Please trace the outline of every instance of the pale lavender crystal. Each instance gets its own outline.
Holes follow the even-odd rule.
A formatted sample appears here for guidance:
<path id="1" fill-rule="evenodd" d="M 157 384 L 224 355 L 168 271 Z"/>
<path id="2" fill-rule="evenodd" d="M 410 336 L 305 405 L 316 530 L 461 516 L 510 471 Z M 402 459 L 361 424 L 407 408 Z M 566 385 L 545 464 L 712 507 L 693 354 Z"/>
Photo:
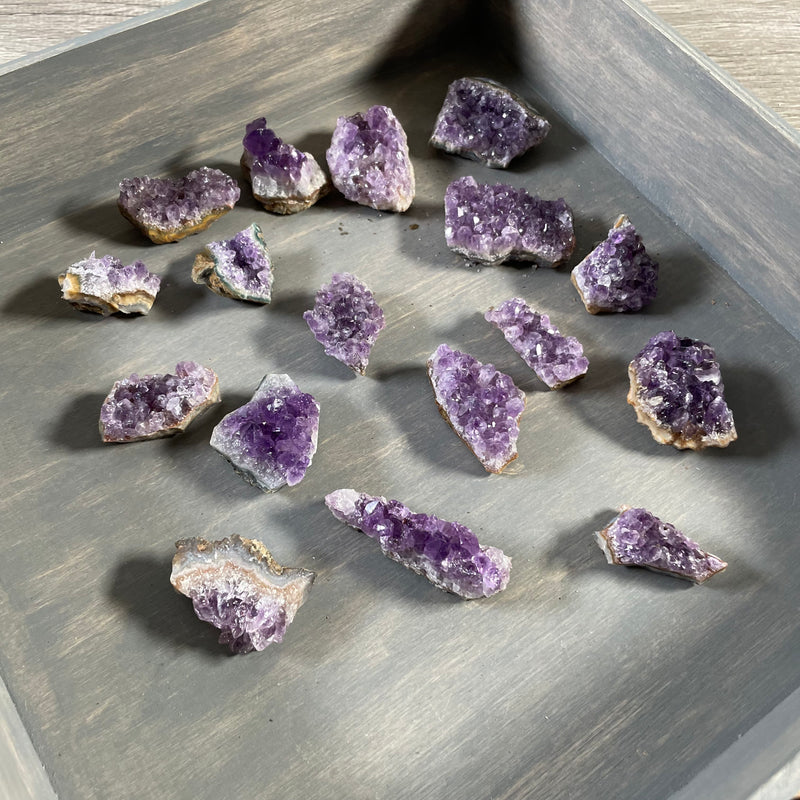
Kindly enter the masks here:
<path id="1" fill-rule="evenodd" d="M 205 284 L 213 291 L 221 296 L 264 304 L 270 302 L 273 282 L 273 272 L 270 256 L 260 228 L 257 224 L 252 224 L 229 240 L 215 241 L 208 244 L 202 253 L 196 256 L 192 271 L 192 277 L 195 283 Z"/>
<path id="2" fill-rule="evenodd" d="M 141 376 L 134 374 L 127 378 L 116 382 L 101 406 L 99 427 L 103 442 L 121 443 L 169 436 L 185 430 L 189 423 L 210 407 L 220 401 L 218 379 L 213 371 L 195 362 L 186 361 L 177 363 L 174 374 L 158 374 Z"/>
<path id="3" fill-rule="evenodd" d="M 699 450 L 709 446 L 724 447 L 737 438 L 732 414 L 725 400 L 720 368 L 713 348 L 705 342 L 690 338 L 678 337 L 672 330 L 655 334 L 629 365 L 630 389 L 627 400 L 636 410 L 637 420 L 648 427 L 656 441 L 683 449 Z"/>
<path id="4" fill-rule="evenodd" d="M 175 589 L 191 599 L 197 616 L 220 630 L 219 643 L 228 645 L 232 652 L 239 654 L 265 649 L 269 644 L 282 642 L 287 627 L 293 620 L 298 609 L 306 599 L 316 574 L 306 569 L 280 566 L 261 542 L 233 535 L 220 541 L 210 541 L 200 538 L 183 539 L 176 543 L 177 551 L 173 559 L 171 582 Z"/>
<path id="5" fill-rule="evenodd" d="M 382 210 L 403 212 L 411 205 L 415 192 L 415 178 L 405 132 L 390 108 L 376 104 L 366 112 L 339 117 L 326 157 L 334 185 L 348 200 Z"/>
<path id="6" fill-rule="evenodd" d="M 482 546 L 473 532 L 459 523 L 442 520 L 432 515 L 414 512 L 398 501 L 357 492 L 351 489 L 340 489 L 325 497 L 326 504 L 336 518 L 376 539 L 385 555 L 426 578 L 437 587 L 468 599 L 488 597 L 507 588 L 512 560 L 498 548 Z"/>
<path id="7" fill-rule="evenodd" d="M 448 247 L 470 259 L 492 264 L 509 260 L 532 261 L 544 266 L 555 266 L 570 256 L 575 244 L 572 211 L 562 198 L 552 201 L 532 196 L 525 190 L 502 184 L 478 184 L 472 176 L 466 176 L 452 182 L 447 188 L 445 198 L 445 236 Z"/>
<path id="8" fill-rule="evenodd" d="M 504 302 L 496 309 L 492 308 L 485 313 L 485 319 L 500 329 L 507 340 L 546 385 L 552 389 L 558 389 L 583 376 L 588 371 L 589 361 L 583 354 L 583 347 L 576 338 L 563 336 L 551 322 L 548 315 L 533 311 L 522 298 L 513 298 Z"/>
<path id="9" fill-rule="evenodd" d="M 698 544 L 687 537 L 671 524 L 662 521 L 650 512 L 642 508 L 623 507 L 620 514 L 611 521 L 607 527 L 595 534 L 596 539 L 610 564 L 642 567 L 692 581 L 699 584 L 726 568 L 727 563 L 700 548 Z"/>
<path id="10" fill-rule="evenodd" d="M 572 271 L 571 278 L 581 297 L 587 310 L 593 314 L 607 312 L 636 312 L 650 304 L 656 298 L 659 266 L 647 253 L 639 235 L 628 218 L 622 214 L 609 231 L 608 237 L 586 256 Z"/>
<path id="11" fill-rule="evenodd" d="M 442 415 L 489 472 L 499 473 L 518 455 L 516 445 L 519 434 L 519 419 L 525 407 L 525 395 L 513 382 L 509 376 L 496 370 L 492 364 L 483 364 L 472 356 L 441 344 L 428 361 L 428 372 L 437 404 Z"/>
<path id="12" fill-rule="evenodd" d="M 293 486 L 301 481 L 310 465 L 317 446 L 319 419 L 319 405 L 310 394 L 303 393 L 286 374 L 270 374 L 263 378 L 251 400 L 222 419 L 212 432 L 211 446 L 223 455 L 247 482 L 266 491 L 274 491 L 285 485 Z"/>
<path id="13" fill-rule="evenodd" d="M 379 334 L 386 325 L 383 311 L 366 285 L 350 273 L 335 273 L 328 284 L 323 285 L 316 295 L 314 308 L 303 315 L 317 341 L 323 345 L 327 354 L 339 360 L 359 374 L 365 374 L 371 350 Z"/>
<path id="14" fill-rule="evenodd" d="M 550 123 L 521 98 L 496 82 L 481 78 L 461 78 L 450 84 L 430 141 L 433 146 L 480 161 L 491 167 L 506 168 L 511 160 L 543 141 L 550 129 Z"/>
<path id="15" fill-rule="evenodd" d="M 72 265 L 57 277 L 62 290 L 62 298 L 79 310 L 94 312 L 106 316 L 114 313 L 131 314 L 147 314 L 152 306 L 160 287 L 160 278 L 149 271 L 143 262 L 137 260 L 125 267 L 120 260 L 108 255 L 98 259 L 93 251 L 89 257 Z"/>

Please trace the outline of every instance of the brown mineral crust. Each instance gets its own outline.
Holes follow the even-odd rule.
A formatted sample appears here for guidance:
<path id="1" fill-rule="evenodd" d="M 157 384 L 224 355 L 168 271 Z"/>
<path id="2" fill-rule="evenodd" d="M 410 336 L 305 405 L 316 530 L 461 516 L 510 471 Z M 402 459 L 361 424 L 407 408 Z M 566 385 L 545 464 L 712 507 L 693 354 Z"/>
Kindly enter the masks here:
<path id="1" fill-rule="evenodd" d="M 107 316 L 124 310 L 128 312 L 139 309 L 145 314 L 152 307 L 155 297 L 144 291 L 114 294 L 108 302 L 100 298 L 90 297 L 80 292 L 80 282 L 76 275 L 66 273 L 58 276 L 59 285 L 63 291 L 63 298 L 78 310 Z"/>
<path id="2" fill-rule="evenodd" d="M 205 285 L 217 294 L 223 297 L 235 299 L 242 299 L 230 292 L 226 286 L 219 278 L 214 268 L 215 264 L 214 260 L 204 253 L 198 253 L 195 257 L 192 269 L 192 279 L 194 283 Z"/>
<path id="3" fill-rule="evenodd" d="M 178 241 L 186 237 L 206 230 L 212 223 L 232 209 L 226 207 L 214 209 L 207 214 L 199 221 L 168 229 L 154 228 L 148 228 L 128 213 L 118 201 L 119 212 L 155 244 L 163 244 Z"/>

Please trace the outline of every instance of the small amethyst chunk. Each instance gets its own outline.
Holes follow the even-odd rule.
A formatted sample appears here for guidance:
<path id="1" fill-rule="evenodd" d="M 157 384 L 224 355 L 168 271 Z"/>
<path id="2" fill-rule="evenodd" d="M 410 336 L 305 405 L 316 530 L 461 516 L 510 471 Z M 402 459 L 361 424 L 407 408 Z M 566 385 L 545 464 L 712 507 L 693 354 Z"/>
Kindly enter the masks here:
<path id="1" fill-rule="evenodd" d="M 294 486 L 302 480 L 311 462 L 317 446 L 320 406 L 310 394 L 303 393 L 286 374 L 270 374 L 263 378 L 251 400 L 224 417 L 213 430 L 210 444 L 230 462 L 234 469 L 245 481 L 265 491 L 274 491 L 285 485 Z"/>
<path id="2" fill-rule="evenodd" d="M 195 362 L 178 362 L 174 374 L 160 374 L 140 376 L 136 374 L 115 383 L 101 407 L 99 427 L 103 442 L 122 443 L 170 436 L 185 430 L 188 425 L 210 407 L 220 401 L 218 379 L 213 371 Z"/>
<path id="3" fill-rule="evenodd" d="M 222 296 L 262 304 L 270 303 L 273 280 L 273 271 L 269 253 L 260 227 L 255 223 L 228 240 L 210 242 L 195 258 L 192 271 L 192 278 L 195 283 L 205 284 L 213 291 Z"/>
<path id="4" fill-rule="evenodd" d="M 550 129 L 550 123 L 525 101 L 500 84 L 484 78 L 461 78 L 450 84 L 430 141 L 432 145 L 446 151 L 478 160 L 491 167 L 506 168 L 511 160 L 544 140 Z"/>
<path id="5" fill-rule="evenodd" d="M 552 201 L 529 195 L 527 191 L 503 184 L 478 184 L 472 176 L 466 176 L 452 182 L 447 188 L 445 198 L 445 236 L 448 247 L 469 259 L 492 264 L 513 260 L 535 262 L 539 265 L 553 267 L 568 258 L 574 249 L 575 241 L 572 211 L 562 198 Z"/>
<path id="6" fill-rule="evenodd" d="M 149 312 L 160 288 L 160 278 L 148 270 L 144 263 L 138 260 L 127 266 L 110 254 L 98 259 L 93 251 L 89 257 L 72 265 L 57 277 L 62 290 L 62 298 L 79 310 L 92 312 L 107 316 L 114 313 L 145 315 Z"/>
<path id="7" fill-rule="evenodd" d="M 594 534 L 598 544 L 605 553 L 608 563 L 629 566 L 637 566 L 668 574 L 700 584 L 727 567 L 727 563 L 705 551 L 671 524 L 664 522 L 647 510 L 624 506 L 607 527 Z"/>
<path id="8" fill-rule="evenodd" d="M 380 210 L 403 212 L 409 208 L 415 196 L 415 178 L 405 132 L 391 109 L 385 106 L 375 105 L 363 113 L 339 117 L 326 157 L 334 185 L 348 200 Z"/>
<path id="9" fill-rule="evenodd" d="M 593 314 L 608 312 L 636 312 L 653 302 L 657 292 L 659 265 L 647 253 L 639 235 L 627 217 L 622 214 L 609 231 L 607 239 L 602 242 L 572 270 L 571 279 L 588 311 Z"/>
<path id="10" fill-rule="evenodd" d="M 202 167 L 179 179 L 168 179 L 145 177 L 126 178 L 120 182 L 118 205 L 121 213 L 155 243 L 173 242 L 206 229 L 210 224 L 233 208 L 240 195 L 238 185 L 231 177 L 217 169 Z"/>
<path id="11" fill-rule="evenodd" d="M 316 574 L 306 569 L 280 566 L 261 542 L 234 535 L 229 538 L 213 542 L 200 538 L 183 539 L 176 543 L 177 552 L 173 559 L 171 582 L 175 589 L 191 599 L 197 617 L 220 630 L 219 643 L 228 645 L 232 653 L 239 654 L 264 650 L 269 644 L 282 642 L 287 627 L 293 620 L 299 607 L 305 602 Z"/>
<path id="12" fill-rule="evenodd" d="M 497 309 L 492 308 L 484 314 L 485 319 L 501 330 L 506 339 L 545 384 L 552 389 L 558 389 L 586 375 L 590 361 L 583 355 L 583 347 L 575 337 L 564 337 L 552 323 L 548 316 L 532 310 L 522 298 L 513 298 L 501 304 Z"/>
<path id="13" fill-rule="evenodd" d="M 433 387 L 436 402 L 441 414 L 489 472 L 499 473 L 518 456 L 516 445 L 519 434 L 519 419 L 525 407 L 525 395 L 513 382 L 509 376 L 496 370 L 492 364 L 483 364 L 469 354 L 454 350 L 442 343 L 427 362 L 429 378 Z"/>
<path id="14" fill-rule="evenodd" d="M 365 374 L 371 350 L 379 334 L 386 325 L 383 311 L 366 285 L 350 273 L 335 273 L 328 284 L 324 285 L 317 293 L 313 310 L 305 312 L 303 316 L 317 341 L 324 345 L 326 354 L 336 358 L 361 375 Z"/>
<path id="15" fill-rule="evenodd" d="M 507 588 L 512 560 L 498 548 L 482 546 L 473 532 L 459 523 L 442 520 L 432 515 L 414 512 L 398 501 L 356 492 L 351 489 L 340 489 L 325 497 L 326 504 L 336 518 L 377 540 L 384 555 L 426 578 L 437 587 L 466 599 L 488 597 Z"/>

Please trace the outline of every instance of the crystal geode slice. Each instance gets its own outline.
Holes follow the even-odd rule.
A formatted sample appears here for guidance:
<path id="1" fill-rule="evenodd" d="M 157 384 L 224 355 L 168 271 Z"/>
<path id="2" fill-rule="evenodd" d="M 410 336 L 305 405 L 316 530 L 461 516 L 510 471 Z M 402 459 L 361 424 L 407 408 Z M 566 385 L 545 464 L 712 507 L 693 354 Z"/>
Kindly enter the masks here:
<path id="1" fill-rule="evenodd" d="M 210 242 L 201 253 L 196 256 L 192 270 L 192 278 L 195 283 L 207 285 L 214 292 L 225 297 L 263 304 L 270 303 L 273 280 L 273 273 L 271 259 L 260 227 L 255 223 L 228 240 Z"/>
<path id="2" fill-rule="evenodd" d="M 324 346 L 326 354 L 338 359 L 357 373 L 364 375 L 372 348 L 379 334 L 385 326 L 384 314 L 368 287 L 351 273 L 335 273 L 328 284 L 323 285 L 317 293 L 313 310 L 304 312 L 303 317 L 317 340 Z"/>
<path id="3" fill-rule="evenodd" d="M 144 315 L 149 312 L 160 288 L 160 278 L 149 271 L 143 262 L 137 260 L 125 267 L 120 260 L 108 255 L 98 259 L 93 251 L 89 257 L 72 265 L 57 277 L 62 290 L 62 298 L 79 310 L 92 312 L 107 316 L 115 313 Z"/>
<path id="4" fill-rule="evenodd" d="M 436 402 L 441 414 L 489 472 L 499 473 L 518 455 L 516 445 L 519 434 L 519 419 L 525 407 L 525 395 L 513 382 L 509 376 L 496 370 L 492 364 L 483 364 L 469 354 L 454 350 L 442 343 L 427 362 L 429 378 L 433 387 Z"/>
<path id="5" fill-rule="evenodd" d="M 737 438 L 732 414 L 724 398 L 724 389 L 719 366 L 712 346 L 695 339 L 678 337 L 672 330 L 655 334 L 629 365 L 630 390 L 626 400 L 635 408 L 638 421 L 648 427 L 656 441 L 663 444 L 671 444 L 680 449 L 700 450 L 710 446 L 725 447 Z"/>
<path id="6" fill-rule="evenodd" d="M 500 84 L 484 78 L 461 78 L 450 84 L 442 107 L 439 113 L 430 142 L 435 147 L 480 161 L 491 167 L 506 168 L 511 160 L 544 140 L 550 129 L 550 123 L 521 98 Z"/>
<path id="7" fill-rule="evenodd" d="M 452 182 L 447 188 L 445 198 L 445 236 L 448 247 L 469 259 L 494 264 L 509 260 L 532 261 L 540 265 L 552 267 L 567 259 L 574 249 L 575 241 L 572 211 L 562 198 L 551 201 L 532 196 L 525 190 L 502 184 L 478 184 L 472 176 L 466 176 Z"/>
<path id="8" fill-rule="evenodd" d="M 294 486 L 302 480 L 311 462 L 317 446 L 320 406 L 310 394 L 303 393 L 286 374 L 270 374 L 263 378 L 251 400 L 224 417 L 213 430 L 210 444 L 230 462 L 236 472 L 249 483 L 265 491 L 274 491 L 285 485 Z"/>
<path id="9" fill-rule="evenodd" d="M 136 374 L 115 383 L 101 407 L 99 427 L 103 442 L 122 443 L 170 436 L 185 430 L 188 425 L 211 406 L 220 402 L 218 379 L 213 371 L 195 362 L 186 361 L 177 363 L 174 374 L 160 374 L 140 376 Z"/>
<path id="10" fill-rule="evenodd" d="M 491 308 L 484 315 L 486 320 L 496 326 L 525 362 L 550 389 L 558 389 L 585 375 L 590 362 L 583 354 L 583 347 L 575 337 L 564 337 L 552 323 L 547 315 L 534 311 L 522 298 L 513 298 L 502 303 L 497 309 Z"/>
<path id="11" fill-rule="evenodd" d="M 602 530 L 595 533 L 595 537 L 610 564 L 642 567 L 692 581 L 699 584 L 726 568 L 728 563 L 705 551 L 671 524 L 664 522 L 647 510 L 623 506 L 618 515 Z"/>
<path id="12" fill-rule="evenodd" d="M 201 538 L 184 539 L 176 543 L 177 552 L 173 559 L 171 582 L 175 589 L 191 599 L 197 617 L 220 630 L 219 643 L 228 645 L 232 652 L 238 654 L 264 650 L 269 644 L 282 642 L 287 627 L 293 620 L 298 609 L 306 600 L 316 573 L 305 569 L 280 566 L 261 542 L 233 535 L 220 541 L 211 542 Z"/>
<path id="13" fill-rule="evenodd" d="M 246 126 L 241 164 L 247 178 L 251 183 L 254 197 L 269 211 L 284 215 L 304 211 L 330 190 L 330 182 L 312 154 L 301 151 L 280 139 L 268 126 L 264 117 L 255 120 Z"/>
<path id="14" fill-rule="evenodd" d="M 415 196 L 415 178 L 405 132 L 391 109 L 385 106 L 375 105 L 363 113 L 339 117 L 326 157 L 334 185 L 348 200 L 380 210 L 403 212 L 409 208 Z"/>
<path id="15" fill-rule="evenodd" d="M 203 166 L 182 178 L 174 179 L 146 177 L 126 178 L 119 183 L 120 192 L 118 206 L 122 214 L 156 244 L 176 241 L 206 229 L 212 222 L 231 210 L 240 197 L 240 191 L 236 183 L 231 177 L 219 170 Z"/>
<path id="16" fill-rule="evenodd" d="M 466 599 L 488 597 L 507 588 L 512 560 L 498 548 L 482 546 L 473 531 L 456 522 L 450 522 L 422 513 L 415 513 L 398 501 L 357 492 L 351 489 L 340 489 L 325 497 L 326 504 L 336 518 L 376 539 L 385 555 L 426 578 L 437 587 Z"/>
<path id="17" fill-rule="evenodd" d="M 640 237 L 628 218 L 623 215 L 618 218 L 609 232 L 608 237 L 586 256 L 572 271 L 571 279 L 588 311 L 593 314 L 609 312 L 636 312 L 650 304 L 656 298 L 659 266 L 647 253 Z"/>

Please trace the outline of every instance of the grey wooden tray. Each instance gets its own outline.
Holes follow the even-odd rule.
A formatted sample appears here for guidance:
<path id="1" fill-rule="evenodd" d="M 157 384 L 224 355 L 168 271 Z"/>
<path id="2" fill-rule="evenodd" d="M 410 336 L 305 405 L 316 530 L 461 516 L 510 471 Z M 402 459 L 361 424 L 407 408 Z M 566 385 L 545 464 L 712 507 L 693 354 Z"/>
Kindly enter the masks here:
<path id="1" fill-rule="evenodd" d="M 3 275 L 4 532 L 0 570 L 2 708 L 15 707 L 57 795 L 63 799 L 171 797 L 402 798 L 747 798 L 764 792 L 797 753 L 798 655 L 797 371 L 800 150 L 797 137 L 632 1 L 356 3 L 341 11 L 320 0 L 280 4 L 219 0 L 119 34 L 0 77 Z M 417 199 L 406 215 L 381 214 L 332 197 L 295 218 L 268 217 L 244 189 L 241 203 L 207 232 L 171 246 L 150 246 L 116 212 L 116 184 L 125 175 L 180 173 L 206 163 L 236 174 L 243 124 L 263 113 L 283 137 L 322 156 L 337 116 L 375 104 L 391 105 L 408 132 L 419 181 Z M 585 313 L 563 269 L 474 268 L 444 246 L 442 199 L 447 182 L 466 173 L 566 198 L 576 212 L 579 260 L 622 212 L 629 214 L 663 267 L 659 297 L 646 313 L 597 318 Z M 229 657 L 167 581 L 175 538 L 234 534 L 262 538 L 282 562 L 316 569 L 319 580 L 281 645 L 244 657 Z M 515 560 L 509 589 L 489 601 L 461 603 L 382 557 L 372 541 L 334 521 L 321 502 L 324 493 L 345 486 L 402 499 L 414 508 L 461 521 Z M 741 438 L 724 452 L 684 453 L 656 445 L 626 404 L 626 364 L 651 335 L 669 328 L 716 346 Z M 319 450 L 303 484 L 268 497 L 245 485 L 207 444 L 211 428 L 271 371 L 287 372 L 323 406 Z M 509 372 L 529 395 L 518 461 L 502 476 L 488 476 L 438 416 L 424 372 L 424 360 L 443 340 Z M 427 137 L 449 81 L 464 74 L 489 74 L 534 99 L 555 123 L 544 145 L 502 172 L 428 150 Z M 121 447 L 101 446 L 95 429 L 99 405 L 115 378 L 169 368 L 185 357 L 199 360 L 219 373 L 225 403 L 182 437 Z M 703 587 L 607 566 L 591 535 L 624 503 L 647 506 L 731 562 L 728 570 Z M 331 272 L 353 270 L 375 290 L 389 320 L 365 378 L 354 378 L 315 343 L 300 316 Z M 481 314 L 489 306 L 519 293 L 583 341 L 592 364 L 587 378 L 563 392 L 547 393 Z M 57 272 L 92 251 L 145 260 L 165 281 L 149 318 L 101 320 L 76 313 L 59 299 Z M 255 220 L 262 225 L 278 265 L 274 301 L 266 310 L 227 301 L 190 282 L 192 256 L 209 239 L 227 237 Z M 34 761 L 20 728 L 15 735 L 24 771 Z"/>

